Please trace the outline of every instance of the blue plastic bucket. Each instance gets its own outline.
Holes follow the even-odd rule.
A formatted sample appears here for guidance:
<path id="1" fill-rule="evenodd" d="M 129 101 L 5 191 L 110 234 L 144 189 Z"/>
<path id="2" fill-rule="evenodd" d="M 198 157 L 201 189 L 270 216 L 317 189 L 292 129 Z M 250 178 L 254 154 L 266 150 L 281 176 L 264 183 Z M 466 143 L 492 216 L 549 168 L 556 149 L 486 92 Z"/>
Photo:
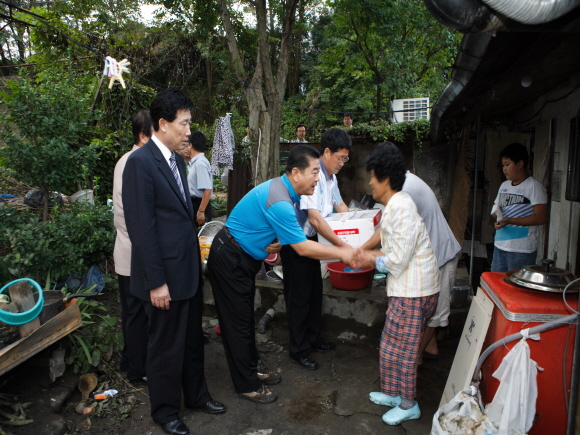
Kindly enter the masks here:
<path id="1" fill-rule="evenodd" d="M 31 285 L 37 289 L 38 295 L 38 299 L 35 305 L 30 310 L 20 313 L 13 313 L 5 311 L 0 308 L 0 321 L 10 325 L 23 325 L 35 319 L 39 315 L 43 308 L 44 300 L 42 289 L 36 281 L 28 278 L 24 278 L 15 280 L 5 285 L 0 291 L 0 293 L 12 285 L 22 281 L 28 281 Z"/>

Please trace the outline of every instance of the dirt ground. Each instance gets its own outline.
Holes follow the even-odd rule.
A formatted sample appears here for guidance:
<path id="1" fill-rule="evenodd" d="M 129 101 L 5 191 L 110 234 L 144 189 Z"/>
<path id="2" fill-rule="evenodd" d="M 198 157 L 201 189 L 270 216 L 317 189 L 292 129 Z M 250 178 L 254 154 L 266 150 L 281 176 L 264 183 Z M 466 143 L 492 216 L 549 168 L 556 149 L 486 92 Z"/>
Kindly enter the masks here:
<path id="1" fill-rule="evenodd" d="M 182 409 L 181 417 L 193 433 L 260 435 L 305 434 L 428 434 L 452 363 L 457 341 L 451 339 L 440 342 L 441 356 L 437 361 L 427 361 L 419 369 L 417 398 L 423 413 L 422 418 L 392 427 L 385 425 L 380 416 L 389 409 L 372 403 L 368 399 L 368 392 L 379 390 L 378 357 L 378 343 L 367 344 L 334 340 L 337 345 L 336 351 L 325 354 L 313 354 L 321 366 L 319 370 L 307 371 L 291 363 L 287 355 L 288 334 L 284 319 L 275 319 L 270 330 L 264 335 L 257 334 L 260 350 L 266 358 L 271 369 L 280 370 L 283 380 L 275 389 L 279 394 L 278 402 L 268 405 L 258 405 L 237 397 L 233 389 L 220 336 L 215 335 L 212 316 L 206 316 L 204 320 L 204 329 L 213 335 L 205 347 L 206 377 L 212 397 L 228 406 L 227 413 L 220 415 L 209 415 L 197 410 Z M 82 398 L 77 387 L 78 376 L 69 369 L 53 383 L 49 383 L 48 370 L 49 349 L 17 367 L 0 378 L 0 427 L 7 434 L 17 435 L 32 434 L 95 434 L 159 435 L 165 433 L 150 419 L 147 387 L 128 384 L 118 369 L 119 356 L 116 352 L 104 370 L 96 373 L 99 377 L 98 390 L 112 388 L 120 391 L 114 398 L 99 402 L 87 401 L 88 406 L 95 403 L 98 412 L 88 417 L 75 413 L 75 408 Z M 117 297 L 106 289 L 102 299 L 110 306 L 112 315 L 119 312 Z M 5 425 L 6 414 L 21 415 L 31 423 L 21 426 Z M 327 338 L 333 339 L 339 332 L 327 331 Z M 52 347 L 65 344 L 66 338 Z"/>

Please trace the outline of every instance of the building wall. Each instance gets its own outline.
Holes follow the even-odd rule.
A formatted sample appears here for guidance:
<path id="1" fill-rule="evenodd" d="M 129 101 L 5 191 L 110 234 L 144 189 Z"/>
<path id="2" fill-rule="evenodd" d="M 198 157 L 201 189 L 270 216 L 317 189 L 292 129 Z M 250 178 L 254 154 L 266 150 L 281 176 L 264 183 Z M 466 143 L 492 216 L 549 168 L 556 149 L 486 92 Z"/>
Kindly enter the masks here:
<path id="1" fill-rule="evenodd" d="M 366 159 L 378 142 L 369 142 L 362 138 L 352 137 L 353 143 L 349 155 L 350 159 L 343 167 L 337 175 L 341 196 L 348 207 L 351 200 L 360 201 L 363 195 L 370 194 L 370 189 L 369 185 L 370 177 L 366 170 Z M 412 144 L 400 145 L 402 144 L 396 144 L 404 154 L 407 168 L 413 172 L 413 149 Z"/>
<path id="2" fill-rule="evenodd" d="M 580 274 L 577 267 L 578 261 L 578 249 L 580 214 L 580 203 L 570 202 L 565 199 L 570 133 L 570 121 L 578 115 L 580 108 L 580 74 L 572 77 L 558 88 L 539 99 L 533 104 L 518 113 L 516 119 L 523 120 L 515 127 L 520 131 L 531 130 L 535 132 L 535 138 L 534 147 L 535 153 L 545 153 L 546 148 L 553 147 L 552 162 L 550 166 L 551 171 L 551 181 L 550 222 L 548 232 L 548 257 L 556 261 L 556 266 L 562 268 L 569 268 L 572 273 Z M 546 133 L 546 126 L 551 126 L 550 131 Z"/>

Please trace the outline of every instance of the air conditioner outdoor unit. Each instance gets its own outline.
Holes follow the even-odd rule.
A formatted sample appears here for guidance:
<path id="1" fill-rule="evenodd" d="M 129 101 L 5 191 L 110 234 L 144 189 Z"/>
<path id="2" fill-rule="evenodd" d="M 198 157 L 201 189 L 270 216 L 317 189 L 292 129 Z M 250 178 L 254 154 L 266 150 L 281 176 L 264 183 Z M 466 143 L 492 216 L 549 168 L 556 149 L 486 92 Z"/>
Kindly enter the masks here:
<path id="1" fill-rule="evenodd" d="M 413 98 L 411 99 L 396 99 L 391 101 L 391 122 L 399 122 L 410 121 L 423 118 L 430 119 L 429 98 Z"/>

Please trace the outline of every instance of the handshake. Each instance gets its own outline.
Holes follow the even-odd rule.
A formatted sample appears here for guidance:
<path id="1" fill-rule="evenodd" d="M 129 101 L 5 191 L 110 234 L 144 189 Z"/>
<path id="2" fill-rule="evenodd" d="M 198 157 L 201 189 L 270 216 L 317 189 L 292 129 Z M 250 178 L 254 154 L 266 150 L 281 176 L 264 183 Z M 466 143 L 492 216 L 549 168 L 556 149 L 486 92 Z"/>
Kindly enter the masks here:
<path id="1" fill-rule="evenodd" d="M 340 261 L 347 265 L 352 269 L 356 269 L 375 268 L 375 260 L 376 256 L 381 255 L 381 251 L 374 251 L 364 250 L 360 248 L 353 248 L 349 245 L 346 245 L 340 248 L 341 252 Z"/>

